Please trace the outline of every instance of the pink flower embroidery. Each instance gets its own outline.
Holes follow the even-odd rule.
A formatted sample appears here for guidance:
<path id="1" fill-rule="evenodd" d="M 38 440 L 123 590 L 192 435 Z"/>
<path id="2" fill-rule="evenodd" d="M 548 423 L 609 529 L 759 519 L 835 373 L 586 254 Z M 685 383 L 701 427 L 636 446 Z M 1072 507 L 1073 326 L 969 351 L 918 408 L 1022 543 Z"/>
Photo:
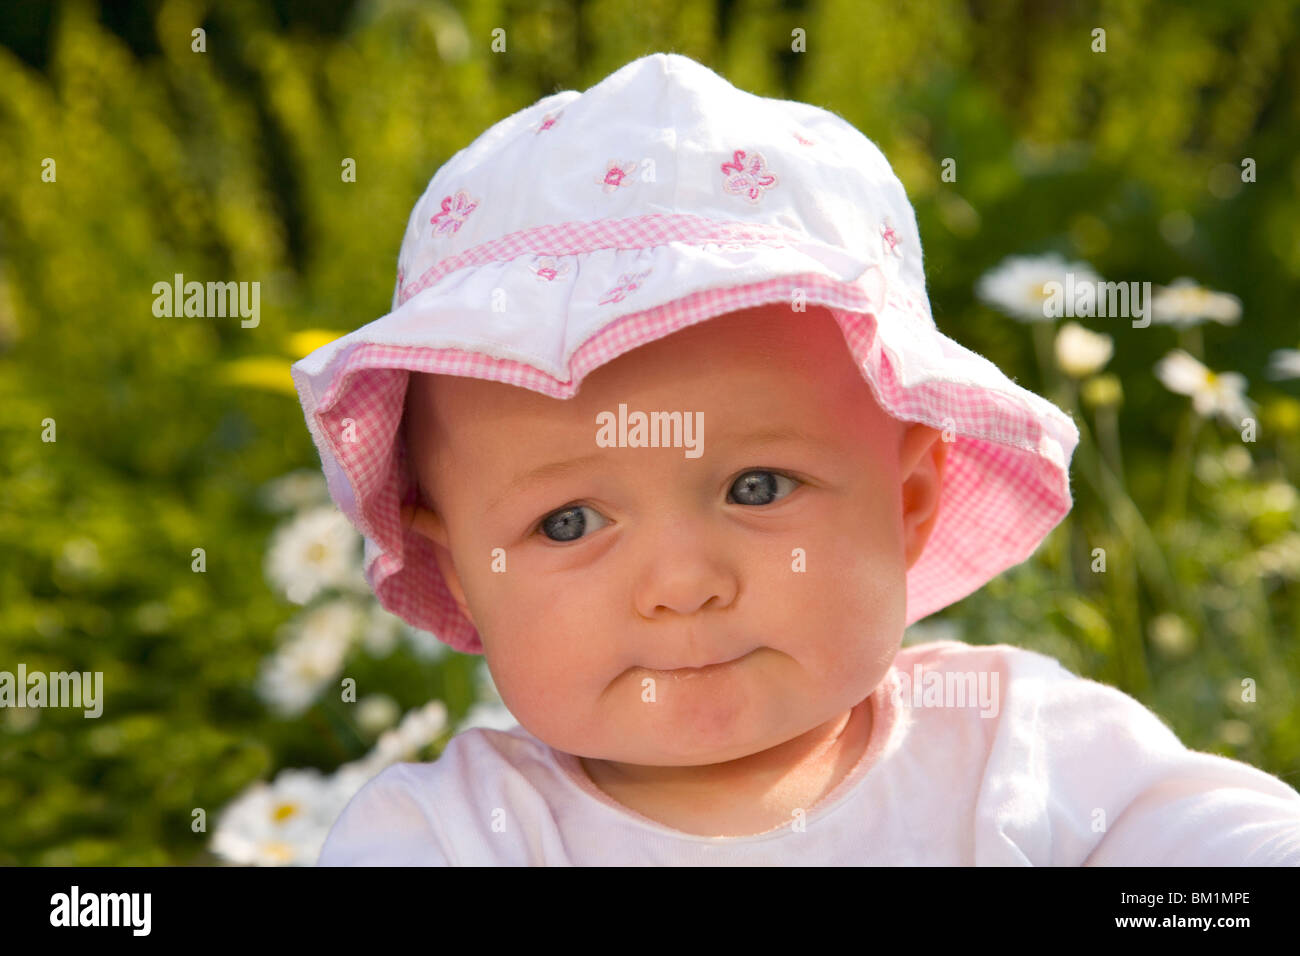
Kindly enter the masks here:
<path id="1" fill-rule="evenodd" d="M 441 202 L 441 211 L 434 215 L 430 221 L 435 227 L 435 234 L 440 235 L 457 232 L 465 220 L 477 207 L 478 201 L 473 199 L 463 190 L 459 190 L 452 196 L 444 197 Z"/>
<path id="2" fill-rule="evenodd" d="M 901 258 L 903 254 L 900 248 L 901 240 L 898 236 L 893 227 L 890 218 L 886 217 L 881 227 L 882 241 L 886 252 L 895 256 Z"/>
<path id="3" fill-rule="evenodd" d="M 724 183 L 724 191 L 734 195 L 741 195 L 752 204 L 756 204 L 765 190 L 777 185 L 777 178 L 767 171 L 765 160 L 760 153 L 755 152 L 747 154 L 742 150 L 735 150 L 732 161 L 721 164 L 721 170 L 726 176 Z"/>
<path id="4" fill-rule="evenodd" d="M 804 137 L 797 132 L 793 132 L 793 137 L 801 144 L 807 146 L 811 146 L 815 145 L 815 142 Z"/>
<path id="5" fill-rule="evenodd" d="M 553 281 L 568 274 L 571 267 L 566 263 L 562 263 L 554 257 L 538 257 L 531 268 L 537 278 L 542 281 Z"/>
<path id="6" fill-rule="evenodd" d="M 602 185 L 606 193 L 615 191 L 632 174 L 636 167 L 636 162 L 632 161 L 621 164 L 615 160 L 609 160 L 607 166 L 607 170 L 603 178 L 595 180 Z"/>
<path id="7" fill-rule="evenodd" d="M 640 272 L 620 275 L 618 284 L 604 295 L 598 304 L 609 304 L 619 302 L 627 295 L 639 288 L 641 280 L 649 274 L 650 270 Z"/>
<path id="8" fill-rule="evenodd" d="M 535 134 L 548 130 L 555 125 L 561 113 L 548 113 L 543 118 L 535 130 Z"/>

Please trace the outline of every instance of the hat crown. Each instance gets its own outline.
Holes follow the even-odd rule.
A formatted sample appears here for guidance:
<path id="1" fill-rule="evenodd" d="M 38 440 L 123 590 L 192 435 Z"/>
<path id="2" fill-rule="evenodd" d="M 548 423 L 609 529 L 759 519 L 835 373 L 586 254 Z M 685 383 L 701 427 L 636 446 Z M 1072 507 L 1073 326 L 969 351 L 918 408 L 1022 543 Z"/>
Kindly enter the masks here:
<path id="1" fill-rule="evenodd" d="M 412 212 L 401 248 L 393 308 L 427 285 L 416 283 L 438 266 L 481 245 L 536 227 L 660 216 L 692 216 L 719 223 L 748 223 L 777 228 L 881 266 L 900 279 L 914 298 L 927 306 L 919 234 L 905 191 L 880 150 L 848 122 L 833 113 L 807 104 L 758 96 L 739 89 L 702 64 L 679 54 L 656 53 L 629 63 L 584 92 L 566 91 L 551 95 L 493 125 L 439 169 Z"/>

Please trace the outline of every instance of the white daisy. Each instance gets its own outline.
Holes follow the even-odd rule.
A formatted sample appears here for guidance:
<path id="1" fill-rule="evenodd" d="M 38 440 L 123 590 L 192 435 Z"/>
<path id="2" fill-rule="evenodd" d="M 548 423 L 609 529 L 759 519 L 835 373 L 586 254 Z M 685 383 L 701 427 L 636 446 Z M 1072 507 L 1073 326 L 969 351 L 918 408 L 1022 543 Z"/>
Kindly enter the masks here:
<path id="1" fill-rule="evenodd" d="M 422 749 L 437 739 L 447 727 L 447 714 L 445 706 L 441 701 L 431 701 L 422 707 L 414 708 L 404 716 L 399 726 L 384 732 L 371 750 L 361 758 L 339 767 L 330 783 L 345 803 L 359 788 L 392 763 L 417 756 Z"/>
<path id="2" fill-rule="evenodd" d="M 288 642 L 265 661 L 258 683 L 258 692 L 264 701 L 283 716 L 296 715 L 309 708 L 325 685 L 339 674 L 355 634 L 361 623 L 361 613 L 352 601 L 335 600 L 308 611 L 296 618 L 290 625 L 296 633 Z"/>
<path id="3" fill-rule="evenodd" d="M 314 865 L 329 829 L 345 803 L 339 803 L 339 794 L 326 777 L 314 769 L 287 769 L 280 772 L 271 784 L 261 781 L 254 783 L 223 809 L 211 840 L 211 850 L 229 863 L 261 866 Z"/>
<path id="4" fill-rule="evenodd" d="M 1227 325 L 1232 325 L 1239 321 L 1242 312 L 1240 299 L 1231 294 L 1213 291 L 1201 286 L 1192 279 L 1183 277 L 1157 291 L 1152 298 L 1152 320 L 1157 323 L 1186 327 L 1195 326 L 1208 319 Z"/>
<path id="5" fill-rule="evenodd" d="M 357 590 L 366 587 L 360 564 L 361 538 L 342 513 L 331 505 L 306 510 L 275 532 L 270 545 L 265 566 L 266 577 L 289 600 L 297 604 L 305 604 L 326 588 Z"/>
<path id="6" fill-rule="evenodd" d="M 1109 336 L 1092 332 L 1075 322 L 1069 322 L 1062 326 L 1055 339 L 1055 348 L 1058 365 L 1068 375 L 1074 378 L 1084 378 L 1101 370 L 1113 356 L 1113 339 Z"/>
<path id="7" fill-rule="evenodd" d="M 327 777 L 315 768 L 282 770 L 272 783 L 255 782 L 222 810 L 211 844 L 213 851 L 229 863 L 261 865 L 314 865 L 332 825 L 357 791 L 394 761 L 411 758 L 441 735 L 447 724 L 445 704 L 433 701 L 407 712 L 398 727 L 383 734 L 380 741 L 365 757 L 344 765 Z"/>
<path id="8" fill-rule="evenodd" d="M 1014 318 L 1025 321 L 1054 321 L 1045 312 L 1044 303 L 1050 297 L 1043 287 L 1052 280 L 1065 286 L 1067 273 L 1073 273 L 1076 287 L 1082 283 L 1099 282 L 1100 278 L 1088 264 L 1080 262 L 1067 263 L 1060 255 L 1050 254 L 1037 257 L 1009 257 L 979 279 L 976 288 L 977 295 L 988 304 L 1005 312 Z"/>
<path id="9" fill-rule="evenodd" d="M 434 700 L 421 707 L 408 711 L 397 728 L 384 732 L 371 752 L 363 759 L 366 764 L 378 770 L 391 763 L 411 757 L 438 738 L 447 726 L 447 712 L 444 703 Z"/>
<path id="10" fill-rule="evenodd" d="M 447 727 L 447 711 L 444 702 L 433 700 L 421 707 L 412 709 L 403 718 L 396 731 L 404 755 L 417 752 L 437 739 Z"/>
<path id="11" fill-rule="evenodd" d="M 1237 372 L 1214 373 L 1184 350 L 1174 350 L 1161 359 L 1155 367 L 1155 374 L 1165 386 L 1176 393 L 1191 396 L 1195 411 L 1204 418 L 1217 414 L 1229 427 L 1240 428 L 1242 419 L 1253 416 L 1253 404 L 1244 394 L 1247 380 Z"/>
<path id="12" fill-rule="evenodd" d="M 1281 349 L 1273 352 L 1270 357 L 1270 378 L 1277 379 L 1300 378 L 1300 349 Z"/>

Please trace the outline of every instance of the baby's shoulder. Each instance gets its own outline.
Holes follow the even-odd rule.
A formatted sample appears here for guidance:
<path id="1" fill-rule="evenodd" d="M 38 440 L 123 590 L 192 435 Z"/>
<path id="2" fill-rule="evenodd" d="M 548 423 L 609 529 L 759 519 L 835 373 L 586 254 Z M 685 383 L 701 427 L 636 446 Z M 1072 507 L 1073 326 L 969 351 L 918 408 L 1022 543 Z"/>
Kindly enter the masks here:
<path id="1" fill-rule="evenodd" d="M 372 778 L 358 794 L 367 793 L 373 799 L 404 799 L 426 804 L 434 803 L 443 806 L 457 797 L 473 800 L 476 788 L 494 777 L 487 770 L 507 771 L 541 758 L 541 743 L 517 725 L 507 730 L 482 727 L 467 728 L 454 735 L 437 758 L 429 761 L 394 763 Z"/>
<path id="2" fill-rule="evenodd" d="M 1175 734 L 1161 718 L 1135 698 L 1117 688 L 1074 673 L 1048 654 L 1006 644 L 973 645 L 954 640 L 941 640 L 903 647 L 893 662 L 903 683 L 935 673 L 950 683 L 955 677 L 980 678 L 990 686 L 1005 732 L 1072 735 L 1079 744 L 1142 740 L 1144 745 L 1170 749 L 1182 749 Z"/>
<path id="3" fill-rule="evenodd" d="M 1085 680 L 1067 670 L 1057 659 L 1043 653 L 1007 644 L 976 645 L 950 639 L 925 642 L 902 647 L 895 658 L 894 666 L 905 673 L 939 671 L 998 673 L 1006 677 L 1024 681 L 1037 680 L 1052 682 L 1065 682 Z"/>
<path id="4" fill-rule="evenodd" d="M 1056 659 L 1039 652 L 1008 644 L 972 644 L 959 640 L 946 638 L 905 645 L 900 648 L 898 657 L 928 657 L 937 659 L 956 658 L 976 659 L 981 657 L 992 659 L 1020 659 L 1061 666 Z"/>
<path id="5" fill-rule="evenodd" d="M 454 735 L 436 760 L 419 762 L 397 762 L 386 767 L 357 789 L 331 828 L 318 860 L 319 865 L 455 865 L 457 853 L 450 835 L 462 830 L 465 822 L 490 795 L 484 791 L 513 767 L 530 758 L 536 749 L 521 727 L 504 731 L 487 728 L 471 728 Z"/>

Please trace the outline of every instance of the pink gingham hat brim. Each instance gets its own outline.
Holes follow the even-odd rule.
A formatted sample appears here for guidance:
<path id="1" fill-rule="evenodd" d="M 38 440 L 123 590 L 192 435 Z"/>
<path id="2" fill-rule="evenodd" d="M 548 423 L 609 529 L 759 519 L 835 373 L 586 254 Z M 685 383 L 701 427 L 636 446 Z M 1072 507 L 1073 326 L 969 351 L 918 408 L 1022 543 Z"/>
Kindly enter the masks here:
<path id="1" fill-rule="evenodd" d="M 992 363 L 936 330 L 925 294 L 919 236 L 909 202 L 878 149 L 843 119 L 809 105 L 752 97 L 685 56 L 657 54 L 630 63 L 588 91 L 555 94 L 495 125 L 440 169 L 414 211 L 402 247 L 393 311 L 293 364 L 293 378 L 334 500 L 365 538 L 365 576 L 385 608 L 461 652 L 483 653 L 479 635 L 454 602 L 425 538 L 402 526 L 401 507 L 421 500 L 400 431 L 410 371 L 493 379 L 560 399 L 574 396 L 586 374 L 632 349 L 723 313 L 779 301 L 828 308 L 879 405 L 900 420 L 929 423 L 950 438 L 938 517 L 926 547 L 907 575 L 907 625 L 952 604 L 1030 555 L 1072 507 L 1067 467 L 1079 436 L 1073 421 L 1048 401 L 1014 383 Z M 626 182 L 648 155 L 657 173 L 649 180 Z M 574 144 L 551 137 L 563 129 Z"/>

